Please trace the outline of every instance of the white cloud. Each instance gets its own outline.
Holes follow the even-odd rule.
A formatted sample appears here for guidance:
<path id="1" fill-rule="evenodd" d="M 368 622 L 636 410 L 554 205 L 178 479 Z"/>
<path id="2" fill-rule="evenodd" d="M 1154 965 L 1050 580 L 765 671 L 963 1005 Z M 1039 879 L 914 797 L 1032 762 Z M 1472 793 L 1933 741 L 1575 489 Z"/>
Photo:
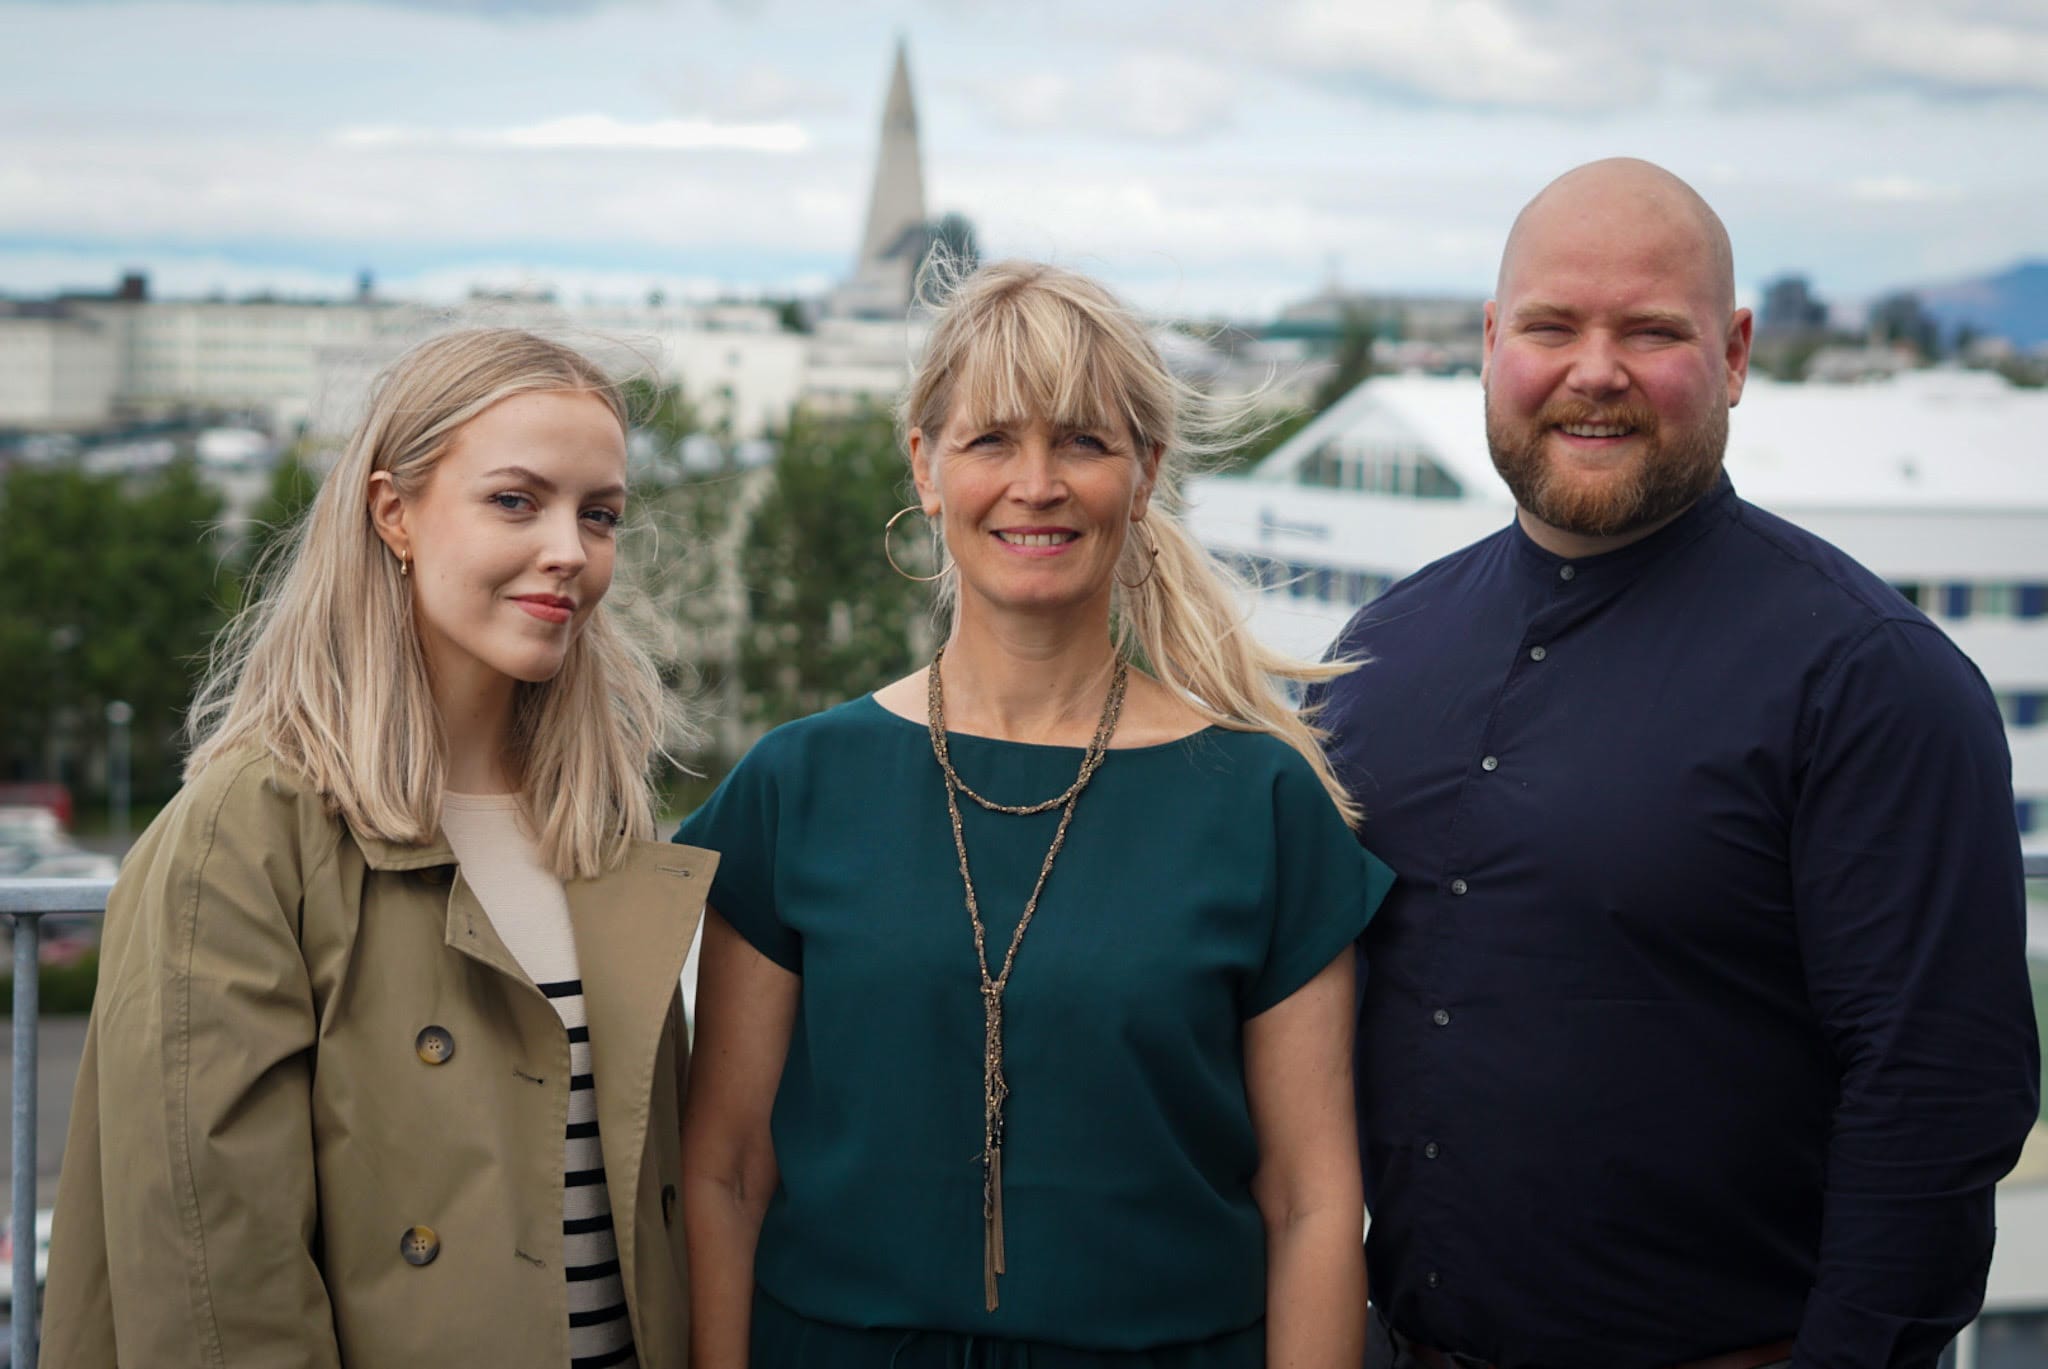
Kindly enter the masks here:
<path id="1" fill-rule="evenodd" d="M 560 117 L 535 124 L 498 129 L 443 129 L 397 126 L 362 126 L 340 129 L 332 136 L 335 144 L 343 148 L 426 147 L 438 146 L 560 150 L 616 150 L 681 151 L 726 150 L 783 154 L 803 151 L 811 142 L 803 127 L 791 122 L 757 123 L 722 123 L 704 118 L 674 118 L 634 123 L 598 113 Z"/>
<path id="2" fill-rule="evenodd" d="M 1612 0 L 1413 0 L 1382 4 L 1343 0 L 1287 0 L 1254 50 L 1279 71 L 1364 95 L 1483 109 L 1577 112 L 1632 108 L 1674 94 L 1712 105 L 1762 98 L 1795 103 L 1870 93 L 1922 91 L 1948 97 L 2048 96 L 2048 11 L 2036 0 L 1947 0 L 1938 7 L 1921 0 L 1725 0 L 1713 6 L 1619 6 Z M 1219 53 L 1242 43 L 1243 29 L 1214 14 L 1201 29 Z"/>
<path id="3" fill-rule="evenodd" d="M 1849 193 L 1854 199 L 1883 204 L 1899 204 L 1953 201 L 1961 197 L 1956 188 L 1902 175 L 1857 178 L 1849 183 Z"/>
<path id="4" fill-rule="evenodd" d="M 1640 102 L 1654 91 L 1651 71 L 1626 59 L 1616 40 L 1628 25 L 1582 25 L 1569 32 L 1525 18 L 1509 0 L 1406 0 L 1397 4 L 1360 4 L 1353 0 L 1291 0 L 1280 11 L 1272 30 L 1271 54 L 1290 68 L 1341 83 L 1354 83 L 1455 104 L 1562 110 L 1612 107 Z"/>
<path id="5" fill-rule="evenodd" d="M 1079 73 L 1067 68 L 1006 73 L 1000 81 L 963 86 L 961 94 L 986 112 L 1000 129 L 1018 133 L 1182 143 L 1202 139 L 1232 124 L 1239 84 L 1229 73 L 1210 62 L 1175 52 L 1139 51 Z"/>
<path id="6" fill-rule="evenodd" d="M 2038 14 L 2033 29 L 2009 22 L 1928 13 L 1893 17 L 1861 28 L 1854 39 L 1857 53 L 1875 69 L 1945 90 L 1976 93 L 2021 92 L 2048 95 L 2048 26 Z"/>

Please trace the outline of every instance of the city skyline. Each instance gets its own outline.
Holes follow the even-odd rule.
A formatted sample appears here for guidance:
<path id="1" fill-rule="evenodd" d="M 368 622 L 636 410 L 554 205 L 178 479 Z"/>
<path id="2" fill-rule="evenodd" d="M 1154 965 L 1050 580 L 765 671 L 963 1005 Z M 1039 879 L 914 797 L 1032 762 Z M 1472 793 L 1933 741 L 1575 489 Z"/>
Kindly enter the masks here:
<path id="1" fill-rule="evenodd" d="M 2048 16 L 2020 0 L 1976 0 L 1931 17 L 1910 4 L 1738 3 L 1709 16 L 1659 16 L 1588 0 L 1421 0 L 1397 7 L 1290 0 L 1253 10 L 1215 0 L 1094 7 L 1058 0 L 1024 15 L 986 4 L 663 3 L 658 0 L 242 0 L 0 3 L 0 219 L 0 292 L 108 288 L 121 268 L 144 268 L 161 294 L 347 294 L 361 269 L 394 294 L 451 299 L 474 286 L 550 285 L 567 298 L 824 292 L 853 266 L 893 45 L 908 40 L 931 212 L 964 211 L 990 252 L 1050 256 L 1101 274 L 1147 309 L 1192 314 L 1262 315 L 1339 277 L 1353 289 L 1484 294 L 1514 209 L 1555 172 L 1600 154 L 1648 155 L 1693 180 L 1729 221 L 1745 296 L 1784 271 L 1804 272 L 1831 302 L 1970 277 L 2048 255 L 2048 168 L 2022 167 L 2012 152 L 2048 137 Z"/>

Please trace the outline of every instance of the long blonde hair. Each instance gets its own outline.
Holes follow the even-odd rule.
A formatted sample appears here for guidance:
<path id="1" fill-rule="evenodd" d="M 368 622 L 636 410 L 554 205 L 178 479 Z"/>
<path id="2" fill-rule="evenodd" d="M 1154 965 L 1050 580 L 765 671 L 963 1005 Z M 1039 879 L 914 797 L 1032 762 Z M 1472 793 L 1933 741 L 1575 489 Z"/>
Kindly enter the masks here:
<path id="1" fill-rule="evenodd" d="M 1182 523 L 1184 470 L 1197 459 L 1223 451 L 1241 432 L 1239 417 L 1173 377 L 1139 319 L 1099 284 L 1075 272 L 1043 263 L 1002 260 L 963 275 L 942 259 L 929 266 L 921 290 L 936 318 L 898 414 L 899 427 L 936 437 L 959 402 L 979 421 L 1009 422 L 1036 416 L 1061 427 L 1124 426 L 1140 452 L 1162 452 L 1144 527 L 1152 534 L 1150 548 L 1133 529 L 1119 558 L 1112 606 L 1117 651 L 1126 659 L 1137 660 L 1214 725 L 1272 734 L 1306 758 L 1346 821 L 1356 825 L 1363 813 L 1335 775 L 1320 745 L 1323 734 L 1282 695 L 1283 682 L 1325 681 L 1353 669 L 1353 662 L 1310 662 L 1273 651 L 1254 638 L 1245 622 L 1248 585 L 1198 544 Z M 949 573 L 937 582 L 942 606 L 954 601 L 957 577 Z"/>
<path id="2" fill-rule="evenodd" d="M 261 590 L 217 638 L 186 727 L 193 749 L 184 768 L 188 781 L 230 749 L 253 742 L 305 777 L 355 831 L 379 839 L 416 845 L 437 834 L 446 770 L 446 743 L 413 615 L 410 587 L 368 516 L 370 476 L 385 470 L 403 497 L 417 496 L 462 425 L 509 395 L 572 391 L 598 397 L 627 426 L 619 388 L 593 362 L 571 349 L 523 330 L 490 327 L 447 333 L 412 348 L 378 377 L 364 418 L 293 536 L 278 539 L 257 577 Z M 516 686 L 512 742 L 522 801 L 543 858 L 563 879 L 595 876 L 622 858 L 628 840 L 653 834 L 652 766 L 682 729 L 679 706 L 664 688 L 653 656 L 604 601 L 588 615 L 555 677 Z"/>

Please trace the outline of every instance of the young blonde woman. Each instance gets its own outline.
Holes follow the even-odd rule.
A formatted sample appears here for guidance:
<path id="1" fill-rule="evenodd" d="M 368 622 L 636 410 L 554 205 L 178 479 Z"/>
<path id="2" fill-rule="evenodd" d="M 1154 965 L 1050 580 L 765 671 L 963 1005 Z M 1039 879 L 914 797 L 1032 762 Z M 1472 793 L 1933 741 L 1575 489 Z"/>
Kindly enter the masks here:
<path id="1" fill-rule="evenodd" d="M 715 860 L 651 836 L 650 765 L 672 720 L 651 661 L 604 608 L 625 500 L 625 418 L 613 383 L 579 354 L 522 331 L 460 332 L 419 345 L 382 377 L 364 422 L 319 492 L 288 568 L 224 638 L 194 712 L 186 785 L 131 852 L 108 905 L 98 994 L 72 1112 L 49 1269 L 45 1363 L 66 1366 L 684 1365 L 685 1262 L 678 1207 L 678 1090 L 686 1062 L 677 982 Z"/>
<path id="2" fill-rule="evenodd" d="M 932 666 L 862 699 L 771 732 L 677 836 L 722 851 L 705 938 L 685 1158 L 695 1366 L 1020 1367 L 1359 1365 L 1366 1293 L 1351 1082 L 1352 946 L 1389 882 L 1346 827 L 1353 808 L 1277 684 L 1338 673 L 1270 655 L 1243 630 L 1234 589 L 1175 519 L 1174 464 L 1199 443 L 1192 396 L 1172 380 L 1139 322 L 1092 281 L 1042 264 L 985 266 L 946 298 L 901 413 L 920 507 L 942 540 L 951 632 Z"/>

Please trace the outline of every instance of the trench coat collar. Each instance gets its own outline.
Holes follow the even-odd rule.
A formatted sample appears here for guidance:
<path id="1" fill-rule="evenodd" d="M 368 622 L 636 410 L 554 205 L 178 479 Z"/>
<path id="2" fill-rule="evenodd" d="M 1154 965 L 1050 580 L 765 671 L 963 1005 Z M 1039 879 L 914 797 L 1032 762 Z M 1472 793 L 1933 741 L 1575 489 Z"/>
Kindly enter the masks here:
<path id="1" fill-rule="evenodd" d="M 359 832 L 350 827 L 349 834 L 361 851 L 369 868 L 382 871 L 409 871 L 456 864 L 456 858 L 444 833 L 437 827 L 432 840 L 424 844 L 391 841 Z"/>

